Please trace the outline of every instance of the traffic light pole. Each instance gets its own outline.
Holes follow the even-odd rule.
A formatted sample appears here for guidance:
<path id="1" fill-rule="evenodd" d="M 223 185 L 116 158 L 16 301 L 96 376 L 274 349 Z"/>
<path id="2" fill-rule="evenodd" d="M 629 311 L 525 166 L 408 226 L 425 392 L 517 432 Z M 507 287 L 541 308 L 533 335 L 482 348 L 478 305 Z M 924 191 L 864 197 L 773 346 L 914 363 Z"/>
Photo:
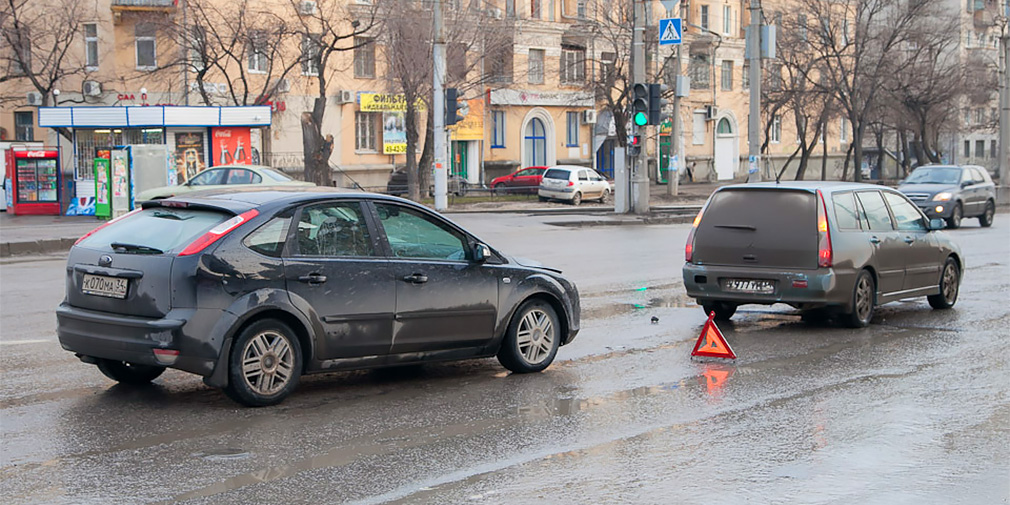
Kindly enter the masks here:
<path id="1" fill-rule="evenodd" d="M 634 5 L 633 24 L 632 57 L 633 83 L 644 83 L 646 79 L 644 36 L 645 23 L 644 0 L 632 0 Z M 649 210 L 649 179 L 645 169 L 643 157 L 639 155 L 632 158 L 631 169 L 631 183 L 632 189 L 631 193 L 632 211 L 637 214 L 647 214 Z M 641 134 L 641 128 L 632 120 L 632 135 L 637 136 Z"/>
<path id="2" fill-rule="evenodd" d="M 445 51 L 441 0 L 433 0 L 433 19 L 435 40 L 433 46 L 433 106 L 434 162 L 434 202 L 436 211 L 444 211 L 447 207 L 447 145 L 444 108 L 444 87 Z M 421 188 L 422 194 L 426 188 Z"/>
<path id="3" fill-rule="evenodd" d="M 667 195 L 672 196 L 678 195 L 679 191 L 680 161 L 686 166 L 686 158 L 680 151 L 680 140 L 682 127 L 680 115 L 681 99 L 681 91 L 679 87 L 680 76 L 683 69 L 682 53 L 685 45 L 683 35 L 686 30 L 682 29 L 681 42 L 676 48 L 674 81 L 669 87 L 674 90 L 673 111 L 671 122 L 671 130 L 667 174 Z M 680 18 L 685 20 L 685 0 L 680 0 Z"/>
<path id="4" fill-rule="evenodd" d="M 761 47 L 761 9 L 759 0 L 750 0 L 751 19 L 749 32 L 751 38 L 749 46 L 750 51 L 747 56 L 749 63 L 750 98 L 748 125 L 748 144 L 749 148 L 748 177 L 748 182 L 761 182 L 760 139 L 761 81 L 762 72 Z"/>

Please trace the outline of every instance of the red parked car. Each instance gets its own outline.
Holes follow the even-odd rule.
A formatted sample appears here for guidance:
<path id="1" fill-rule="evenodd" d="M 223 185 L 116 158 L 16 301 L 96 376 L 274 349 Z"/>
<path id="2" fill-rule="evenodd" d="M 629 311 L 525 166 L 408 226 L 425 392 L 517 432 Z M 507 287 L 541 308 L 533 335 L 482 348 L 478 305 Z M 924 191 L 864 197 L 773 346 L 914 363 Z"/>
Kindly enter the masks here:
<path id="1" fill-rule="evenodd" d="M 508 175 L 496 178 L 491 181 L 491 187 L 493 192 L 502 194 L 521 193 L 536 193 L 541 183 L 543 175 L 548 167 L 544 166 L 534 166 L 521 169 Z"/>

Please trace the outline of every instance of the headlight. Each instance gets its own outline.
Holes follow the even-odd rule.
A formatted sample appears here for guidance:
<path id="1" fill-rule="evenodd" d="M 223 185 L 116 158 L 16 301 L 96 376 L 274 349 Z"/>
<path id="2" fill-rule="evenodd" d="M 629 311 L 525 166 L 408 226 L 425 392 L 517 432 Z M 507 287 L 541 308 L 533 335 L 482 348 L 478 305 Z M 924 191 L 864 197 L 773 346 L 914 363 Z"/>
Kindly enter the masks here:
<path id="1" fill-rule="evenodd" d="M 947 201 L 951 199 L 952 195 L 950 192 L 940 192 L 934 196 L 932 200 L 937 201 Z"/>

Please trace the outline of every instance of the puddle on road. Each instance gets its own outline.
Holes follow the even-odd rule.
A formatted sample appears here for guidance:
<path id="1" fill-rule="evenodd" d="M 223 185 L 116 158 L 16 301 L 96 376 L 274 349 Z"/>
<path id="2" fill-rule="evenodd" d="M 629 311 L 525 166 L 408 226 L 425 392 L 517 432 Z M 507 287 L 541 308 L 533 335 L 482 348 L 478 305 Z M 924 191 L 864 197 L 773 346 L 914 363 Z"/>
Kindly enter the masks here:
<path id="1" fill-rule="evenodd" d="M 252 454 L 242 449 L 234 448 L 226 448 L 222 449 L 193 454 L 193 456 L 211 461 L 217 461 L 240 460 L 249 458 Z"/>

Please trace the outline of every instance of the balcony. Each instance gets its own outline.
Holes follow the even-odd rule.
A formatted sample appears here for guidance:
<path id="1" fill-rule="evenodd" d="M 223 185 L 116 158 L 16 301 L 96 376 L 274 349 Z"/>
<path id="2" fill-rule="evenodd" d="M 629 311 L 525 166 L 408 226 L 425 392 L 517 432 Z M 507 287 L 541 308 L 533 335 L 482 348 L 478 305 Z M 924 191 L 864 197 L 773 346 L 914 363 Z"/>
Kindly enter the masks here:
<path id="1" fill-rule="evenodd" d="M 111 10 L 114 12 L 126 12 L 130 11 L 145 12 L 174 12 L 177 8 L 178 0 L 111 0 Z"/>

